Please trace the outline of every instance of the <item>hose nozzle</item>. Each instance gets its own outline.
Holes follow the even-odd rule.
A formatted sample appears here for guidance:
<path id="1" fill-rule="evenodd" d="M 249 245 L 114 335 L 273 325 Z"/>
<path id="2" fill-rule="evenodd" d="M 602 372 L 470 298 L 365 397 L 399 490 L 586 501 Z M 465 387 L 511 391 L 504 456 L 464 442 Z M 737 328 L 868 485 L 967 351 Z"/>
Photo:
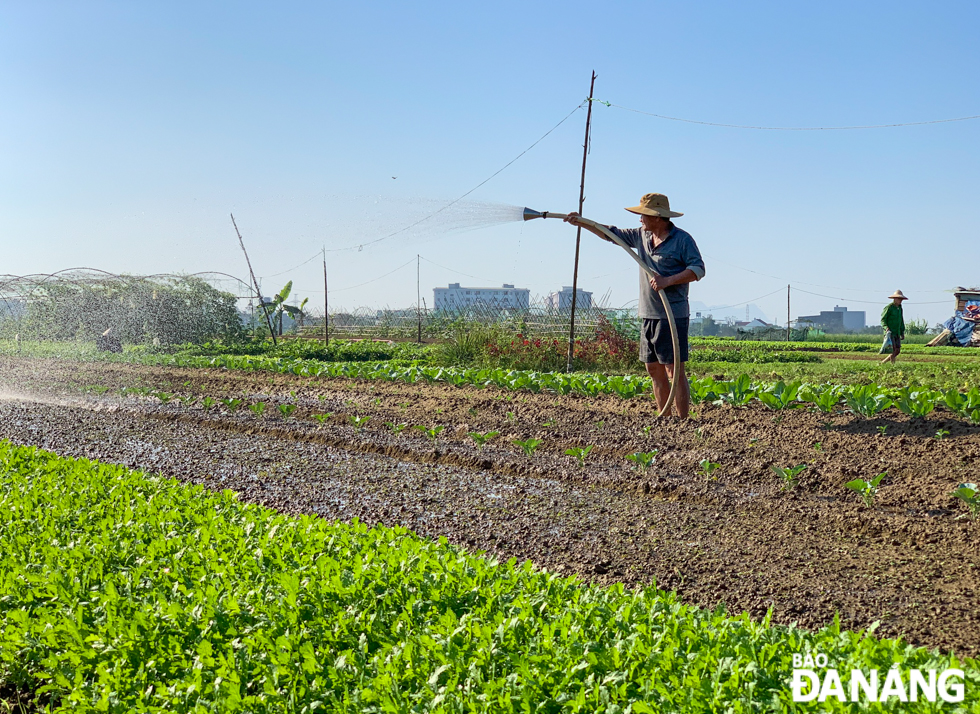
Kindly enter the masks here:
<path id="1" fill-rule="evenodd" d="M 541 212 L 525 207 L 523 210 L 523 217 L 524 221 L 539 218 L 551 218 L 562 219 L 566 218 L 568 214 L 549 212 Z"/>

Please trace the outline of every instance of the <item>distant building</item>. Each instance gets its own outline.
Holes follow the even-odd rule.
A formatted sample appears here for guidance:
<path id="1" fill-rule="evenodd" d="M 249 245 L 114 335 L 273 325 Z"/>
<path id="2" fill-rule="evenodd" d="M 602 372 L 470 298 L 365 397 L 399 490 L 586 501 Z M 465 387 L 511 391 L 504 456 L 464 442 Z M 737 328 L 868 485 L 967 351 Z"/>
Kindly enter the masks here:
<path id="1" fill-rule="evenodd" d="M 573 290 L 572 286 L 563 286 L 561 291 L 550 293 L 545 300 L 545 307 L 554 310 L 571 310 Z M 577 288 L 576 309 L 591 309 L 593 293 Z"/>
<path id="2" fill-rule="evenodd" d="M 463 287 L 458 283 L 452 283 L 446 288 L 434 288 L 434 310 L 454 311 L 471 308 L 528 309 L 530 302 L 530 291 L 526 289 L 520 289 L 511 284 L 504 284 L 500 287 Z"/>
<path id="3" fill-rule="evenodd" d="M 831 311 L 822 311 L 817 315 L 797 317 L 797 324 L 808 324 L 830 332 L 859 331 L 864 329 L 866 325 L 866 311 L 849 311 L 846 307 L 837 306 Z"/>

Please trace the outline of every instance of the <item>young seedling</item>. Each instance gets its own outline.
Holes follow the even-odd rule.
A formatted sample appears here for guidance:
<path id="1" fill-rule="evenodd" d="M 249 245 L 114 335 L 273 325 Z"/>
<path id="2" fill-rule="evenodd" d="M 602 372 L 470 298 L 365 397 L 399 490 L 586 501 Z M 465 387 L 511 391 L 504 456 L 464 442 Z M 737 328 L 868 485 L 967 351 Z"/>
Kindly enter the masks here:
<path id="1" fill-rule="evenodd" d="M 359 432 L 363 429 L 365 424 L 370 420 L 371 416 L 362 416 L 350 415 L 350 419 L 355 428 L 355 430 Z"/>
<path id="2" fill-rule="evenodd" d="M 155 396 L 162 404 L 166 404 L 173 398 L 173 394 L 161 391 L 157 391 L 151 396 Z"/>
<path id="3" fill-rule="evenodd" d="M 467 411 L 469 415 L 474 416 L 474 417 L 478 415 L 478 410 L 474 407 L 470 407 Z"/>
<path id="4" fill-rule="evenodd" d="M 477 432 L 468 432 L 468 436 L 476 443 L 478 449 L 481 451 L 486 444 L 501 433 L 498 431 L 491 431 L 484 434 Z"/>
<path id="5" fill-rule="evenodd" d="M 645 472 L 655 461 L 659 450 L 654 449 L 654 450 L 647 452 L 639 452 L 626 456 L 626 459 L 633 461 L 639 471 Z"/>
<path id="6" fill-rule="evenodd" d="M 885 436 L 888 428 L 888 425 L 878 425 L 880 426 L 876 426 L 876 428 L 880 436 Z"/>
<path id="7" fill-rule="evenodd" d="M 653 425 L 647 425 L 642 428 L 642 431 L 645 436 L 648 436 L 653 427 Z"/>
<path id="8" fill-rule="evenodd" d="M 433 442 L 433 445 L 436 445 L 438 436 L 444 428 L 444 426 L 428 427 L 421 425 L 417 425 L 412 427 L 423 432 L 427 438 Z"/>
<path id="9" fill-rule="evenodd" d="M 577 447 L 568 448 L 564 453 L 578 459 L 581 468 L 584 468 L 586 458 L 594 447 L 593 444 L 583 448 Z"/>
<path id="10" fill-rule="evenodd" d="M 266 405 L 264 402 L 256 402 L 258 403 L 250 404 L 248 408 L 257 416 L 261 417 L 265 411 Z"/>
<path id="11" fill-rule="evenodd" d="M 242 404 L 242 400 L 235 398 L 227 398 L 218 400 L 231 412 L 236 411 L 238 407 Z"/>
<path id="12" fill-rule="evenodd" d="M 508 420 L 513 422 L 516 418 L 514 412 L 510 411 L 509 411 L 505 414 L 507 414 L 507 418 Z"/>
<path id="13" fill-rule="evenodd" d="M 944 429 L 940 429 L 935 433 L 935 438 L 940 441 L 949 436 L 949 431 Z"/>
<path id="14" fill-rule="evenodd" d="M 699 462 L 700 472 L 704 475 L 706 479 L 710 478 L 711 474 L 721 466 L 721 463 L 712 462 L 706 458 Z"/>
<path id="15" fill-rule="evenodd" d="M 179 397 L 180 401 L 182 402 L 185 407 L 190 407 L 195 403 L 197 398 L 193 395 L 183 396 Z"/>
<path id="16" fill-rule="evenodd" d="M 284 419 L 288 419 L 296 409 L 298 407 L 294 404 L 290 404 L 281 404 L 277 405 L 278 412 L 280 412 Z"/>
<path id="17" fill-rule="evenodd" d="M 694 430 L 695 439 L 699 442 L 704 442 L 707 438 L 704 433 L 702 427 L 696 427 Z"/>
<path id="18" fill-rule="evenodd" d="M 795 466 L 783 468 L 771 467 L 774 472 L 783 480 L 783 487 L 787 490 L 794 488 L 798 482 L 798 476 L 803 470 L 807 468 L 807 464 L 800 464 Z"/>
<path id="19" fill-rule="evenodd" d="M 311 414 L 312 418 L 316 420 L 321 426 L 333 415 L 332 411 L 331 413 L 321 413 Z"/>
<path id="20" fill-rule="evenodd" d="M 525 453 L 526 457 L 530 459 L 535 451 L 541 443 L 541 440 L 533 438 L 529 438 L 523 441 L 519 440 L 512 440 L 513 444 L 520 447 Z"/>
<path id="21" fill-rule="evenodd" d="M 969 510 L 969 515 L 974 521 L 980 516 L 980 491 L 975 483 L 961 483 L 951 495 L 962 500 L 967 506 Z M 957 518 L 965 517 L 968 514 L 963 514 Z"/>
<path id="22" fill-rule="evenodd" d="M 216 404 L 216 400 L 210 396 L 206 396 L 201 400 L 201 404 L 205 411 L 209 411 Z"/>
<path id="23" fill-rule="evenodd" d="M 823 451 L 823 447 L 821 442 L 815 442 L 813 446 L 814 450 L 818 452 L 822 452 Z"/>
<path id="24" fill-rule="evenodd" d="M 882 472 L 875 477 L 869 482 L 862 479 L 855 479 L 845 484 L 845 488 L 858 492 L 862 497 L 866 506 L 872 508 L 874 504 L 874 500 L 877 493 L 880 482 L 885 477 L 887 472 Z"/>
<path id="25" fill-rule="evenodd" d="M 599 420 L 594 422 L 595 427 L 597 431 L 602 431 L 604 428 L 605 424 L 605 420 Z"/>
<path id="26" fill-rule="evenodd" d="M 381 404 L 381 399 L 379 398 L 374 398 L 372 403 L 376 406 L 380 406 Z"/>

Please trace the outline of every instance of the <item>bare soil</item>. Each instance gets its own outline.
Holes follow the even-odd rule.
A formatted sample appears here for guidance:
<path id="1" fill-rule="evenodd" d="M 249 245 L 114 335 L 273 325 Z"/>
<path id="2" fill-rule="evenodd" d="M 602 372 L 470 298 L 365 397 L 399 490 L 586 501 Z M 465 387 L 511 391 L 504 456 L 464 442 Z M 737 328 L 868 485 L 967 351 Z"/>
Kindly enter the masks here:
<path id="1" fill-rule="evenodd" d="M 652 584 L 676 591 L 688 602 L 762 617 L 771 609 L 773 621 L 817 628 L 839 614 L 843 627 L 856 630 L 881 622 L 876 634 L 976 657 L 980 652 L 980 613 L 976 606 L 980 557 L 980 522 L 960 517 L 967 509 L 949 495 L 959 482 L 977 482 L 980 430 L 942 411 L 913 422 L 894 410 L 872 420 L 845 413 L 830 416 L 801 409 L 773 412 L 758 404 L 741 408 L 699 405 L 692 420 L 658 419 L 651 400 L 526 394 L 500 390 L 287 376 L 258 372 L 179 369 L 4 358 L 0 360 L 0 438 L 156 472 L 214 488 L 233 488 L 242 498 L 293 513 L 405 526 L 426 537 L 444 536 L 457 544 L 601 583 Z M 854 478 L 869 479 L 887 471 L 872 509 L 843 485 Z M 177 395 L 166 404 L 147 396 L 119 396 L 120 387 L 161 390 Z M 787 488 L 771 468 L 807 464 L 795 487 Z M 658 449 L 656 464 L 641 473 L 625 456 Z M 201 403 L 207 397 L 243 399 L 237 411 Z M 501 432 L 480 450 L 467 432 Z M 537 452 L 528 458 L 513 440 L 541 439 Z M 583 466 L 566 449 L 593 446 Z M 707 477 L 698 466 L 705 458 L 721 466 Z M 434 442 L 416 427 L 444 427 Z M 261 401 L 268 405 L 262 417 L 245 408 Z M 276 409 L 279 404 L 297 405 L 288 418 Z M 371 417 L 360 429 L 351 417 Z M 112 388 L 98 397 L 92 387 Z M 331 414 L 319 424 L 312 414 Z"/>

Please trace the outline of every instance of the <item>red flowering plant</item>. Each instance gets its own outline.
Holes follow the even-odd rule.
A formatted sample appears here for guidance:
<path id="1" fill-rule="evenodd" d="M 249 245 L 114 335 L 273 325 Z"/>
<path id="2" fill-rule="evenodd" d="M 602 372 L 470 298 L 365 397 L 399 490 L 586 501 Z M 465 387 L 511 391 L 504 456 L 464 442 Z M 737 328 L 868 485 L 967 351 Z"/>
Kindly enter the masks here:
<path id="1" fill-rule="evenodd" d="M 484 359 L 488 366 L 539 371 L 563 371 L 567 365 L 567 339 L 549 338 L 537 338 L 518 333 L 510 341 L 502 340 L 488 343 L 484 349 Z M 635 371 L 638 367 L 636 342 L 620 334 L 605 317 L 600 315 L 594 336 L 575 341 L 574 364 L 576 369 L 599 371 Z"/>

